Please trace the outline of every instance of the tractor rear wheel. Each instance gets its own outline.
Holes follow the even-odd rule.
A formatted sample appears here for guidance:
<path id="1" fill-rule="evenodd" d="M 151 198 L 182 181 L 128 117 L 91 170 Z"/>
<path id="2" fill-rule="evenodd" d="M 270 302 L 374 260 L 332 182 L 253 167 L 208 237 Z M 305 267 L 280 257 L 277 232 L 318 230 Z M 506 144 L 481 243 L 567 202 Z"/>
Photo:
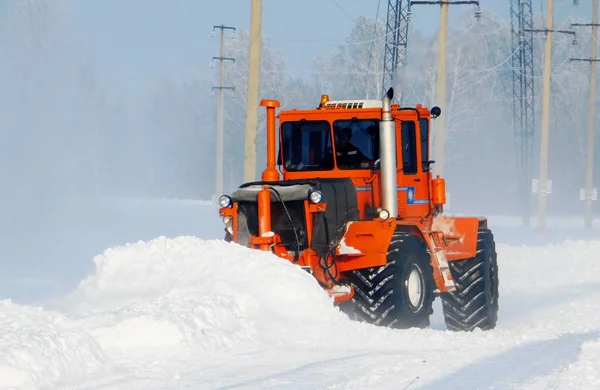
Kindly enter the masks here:
<path id="1" fill-rule="evenodd" d="M 499 308 L 498 299 L 499 295 L 498 288 L 498 274 L 497 257 L 493 235 L 489 229 L 482 229 L 478 231 L 478 236 L 476 256 L 472 258 L 458 261 L 449 261 L 449 267 L 456 285 L 456 291 L 441 294 L 445 322 L 448 329 L 454 331 L 471 331 L 477 328 L 488 330 L 495 328 L 497 320 L 497 315 Z"/>
<path id="2" fill-rule="evenodd" d="M 403 329 L 414 327 L 424 328 L 430 325 L 429 318 L 433 311 L 432 306 L 434 285 L 429 253 L 425 244 L 421 239 L 411 234 L 396 232 L 393 236 L 387 254 L 387 264 L 383 266 L 351 271 L 347 276 L 348 280 L 355 289 L 355 294 L 352 301 L 353 305 L 350 314 L 347 308 L 342 309 L 352 318 L 380 326 Z"/>

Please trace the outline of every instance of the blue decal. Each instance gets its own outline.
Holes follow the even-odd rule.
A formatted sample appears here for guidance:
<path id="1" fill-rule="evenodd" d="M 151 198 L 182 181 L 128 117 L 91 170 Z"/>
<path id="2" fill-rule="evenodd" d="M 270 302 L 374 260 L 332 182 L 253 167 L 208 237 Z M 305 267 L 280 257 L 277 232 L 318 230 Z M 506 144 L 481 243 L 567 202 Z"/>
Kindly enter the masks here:
<path id="1" fill-rule="evenodd" d="M 429 200 L 427 199 L 423 199 L 421 200 L 416 200 L 415 199 L 414 204 L 429 204 Z"/>
<path id="2" fill-rule="evenodd" d="M 407 204 L 414 204 L 415 198 L 415 187 L 407 187 Z"/>

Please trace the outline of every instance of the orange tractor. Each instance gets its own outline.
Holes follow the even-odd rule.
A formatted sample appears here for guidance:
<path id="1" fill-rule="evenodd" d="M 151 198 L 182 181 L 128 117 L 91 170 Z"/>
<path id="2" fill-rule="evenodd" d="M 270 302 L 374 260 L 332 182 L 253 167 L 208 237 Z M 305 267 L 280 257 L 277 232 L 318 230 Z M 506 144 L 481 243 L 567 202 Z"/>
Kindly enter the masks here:
<path id="1" fill-rule="evenodd" d="M 477 328 L 486 330 L 496 327 L 498 307 L 498 271 L 494 239 L 484 217 L 449 217 L 443 214 L 445 199 L 445 181 L 439 177 L 432 177 L 431 167 L 434 162 L 429 159 L 430 121 L 442 113 L 438 106 L 429 110 L 421 105 L 407 108 L 392 104 L 393 92 L 390 88 L 382 100 L 332 101 L 324 94 L 317 109 L 280 111 L 278 128 L 275 110 L 281 105 L 275 100 L 263 100 L 260 105 L 266 107 L 267 164 L 260 181 L 242 184 L 231 195 L 221 195 L 219 212 L 225 224 L 225 239 L 248 247 L 271 252 L 303 268 L 312 274 L 344 312 L 355 319 L 382 326 L 404 328 L 429 326 L 435 296 L 441 297 L 445 322 L 449 330 L 468 331 Z"/>

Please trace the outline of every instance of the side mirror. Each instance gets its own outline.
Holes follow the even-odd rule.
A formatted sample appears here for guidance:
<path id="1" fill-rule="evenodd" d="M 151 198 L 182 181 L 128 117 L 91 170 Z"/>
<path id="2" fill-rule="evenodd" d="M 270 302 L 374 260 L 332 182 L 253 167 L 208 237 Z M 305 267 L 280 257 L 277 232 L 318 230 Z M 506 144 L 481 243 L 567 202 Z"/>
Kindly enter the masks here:
<path id="1" fill-rule="evenodd" d="M 431 114 L 432 118 L 434 118 L 434 119 L 440 116 L 441 115 L 441 111 L 440 107 L 436 106 L 435 106 L 430 109 Z"/>
<path id="2" fill-rule="evenodd" d="M 431 170 L 431 166 L 436 162 L 434 160 L 430 160 L 425 164 L 424 169 L 424 171 L 429 171 Z"/>

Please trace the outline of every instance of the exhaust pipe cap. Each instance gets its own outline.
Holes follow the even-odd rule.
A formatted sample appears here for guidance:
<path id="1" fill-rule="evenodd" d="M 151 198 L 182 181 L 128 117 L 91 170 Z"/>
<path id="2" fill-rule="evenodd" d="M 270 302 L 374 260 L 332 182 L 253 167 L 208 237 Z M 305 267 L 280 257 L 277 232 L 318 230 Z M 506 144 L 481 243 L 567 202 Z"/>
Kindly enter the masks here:
<path id="1" fill-rule="evenodd" d="M 386 98 L 390 100 L 392 100 L 394 95 L 394 91 L 392 87 L 390 87 L 387 92 L 386 94 Z"/>

